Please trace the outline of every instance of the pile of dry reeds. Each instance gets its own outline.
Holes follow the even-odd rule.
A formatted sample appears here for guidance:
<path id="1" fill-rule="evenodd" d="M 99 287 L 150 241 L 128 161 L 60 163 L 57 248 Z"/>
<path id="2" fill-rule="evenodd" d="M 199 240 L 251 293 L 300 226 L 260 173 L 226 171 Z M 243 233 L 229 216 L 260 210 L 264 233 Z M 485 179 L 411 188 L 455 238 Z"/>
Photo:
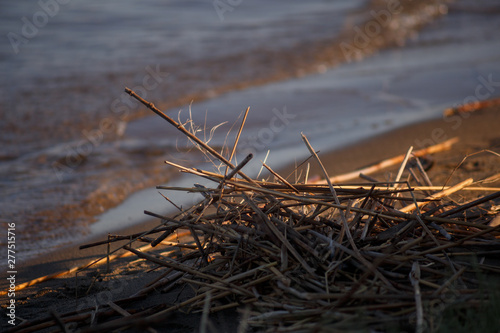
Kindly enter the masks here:
<path id="1" fill-rule="evenodd" d="M 446 199 L 450 194 L 471 189 L 471 178 L 451 187 L 433 187 L 418 157 L 434 149 L 408 153 L 384 164 L 399 162 L 401 166 L 395 180 L 387 183 L 373 181 L 344 185 L 332 184 L 317 155 L 305 136 L 303 140 L 312 155 L 311 163 L 318 163 L 324 172 L 326 182 L 310 184 L 305 179 L 291 183 L 266 166 L 276 181 L 256 181 L 242 172 L 251 155 L 236 166 L 188 132 L 180 125 L 132 92 L 126 91 L 186 134 L 210 154 L 228 167 L 226 174 L 219 174 L 166 162 L 184 172 L 193 174 L 213 182 L 212 187 L 177 188 L 162 186 L 158 189 L 201 193 L 204 197 L 199 203 L 172 216 L 161 216 L 153 212 L 145 212 L 160 219 L 158 227 L 133 237 L 149 237 L 148 249 L 158 246 L 180 231 L 190 235 L 182 250 L 176 257 L 161 257 L 137 248 L 134 242 L 123 247 L 128 251 L 165 269 L 163 277 L 135 294 L 145 296 L 160 289 L 179 288 L 188 285 L 195 290 L 194 296 L 171 306 L 146 309 L 131 316 L 126 307 L 112 303 L 99 311 L 115 313 L 106 320 L 96 321 L 90 326 L 90 316 L 82 316 L 78 326 L 84 331 L 98 332 L 138 325 L 142 327 L 160 327 L 172 313 L 201 313 L 200 331 L 206 331 L 211 313 L 235 307 L 239 312 L 239 331 L 304 332 L 353 330 L 367 328 L 379 331 L 406 329 L 420 332 L 429 331 L 439 326 L 442 314 L 453 304 L 464 304 L 473 308 L 489 300 L 493 294 L 488 288 L 488 282 L 500 276 L 500 262 L 494 258 L 500 253 L 500 223 L 496 222 L 494 202 L 500 195 L 499 189 L 493 189 L 493 193 L 460 205 Z M 66 315 L 58 315 L 60 323 L 75 320 Z M 410 170 L 409 181 L 401 181 L 404 170 Z M 99 318 L 99 313 L 94 313 L 92 318 Z"/>

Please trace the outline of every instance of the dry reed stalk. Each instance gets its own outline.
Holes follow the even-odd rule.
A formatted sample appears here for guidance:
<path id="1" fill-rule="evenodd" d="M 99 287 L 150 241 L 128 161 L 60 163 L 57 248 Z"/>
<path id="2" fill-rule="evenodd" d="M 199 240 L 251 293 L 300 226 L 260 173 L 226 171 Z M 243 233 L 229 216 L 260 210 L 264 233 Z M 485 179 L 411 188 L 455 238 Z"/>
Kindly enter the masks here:
<path id="1" fill-rule="evenodd" d="M 229 157 L 228 161 L 231 161 L 233 158 L 236 152 L 236 150 L 239 140 L 240 136 L 246 121 L 250 108 L 251 107 L 248 107 L 245 112 L 244 116 L 240 125 L 239 129 L 235 138 L 235 142 L 233 146 L 233 148 Z M 225 174 L 227 174 L 228 170 L 228 165 L 226 168 Z"/>
<path id="2" fill-rule="evenodd" d="M 287 186 L 293 191 L 297 193 L 301 193 L 292 185 L 284 178 L 277 173 L 272 169 L 265 163 L 262 163 L 265 168 L 272 174 L 281 182 Z"/>
<path id="3" fill-rule="evenodd" d="M 404 213 L 407 213 L 422 207 L 428 203 L 437 200 L 461 190 L 462 189 L 473 183 L 473 178 L 468 179 L 463 181 L 447 189 L 440 192 L 434 194 L 424 199 L 426 200 L 418 203 L 409 205 L 398 210 Z"/>
<path id="4" fill-rule="evenodd" d="M 398 171 L 397 175 L 395 179 L 395 182 L 399 182 L 406 167 L 408 161 L 413 150 L 413 146 L 411 146 L 405 155 Z"/>

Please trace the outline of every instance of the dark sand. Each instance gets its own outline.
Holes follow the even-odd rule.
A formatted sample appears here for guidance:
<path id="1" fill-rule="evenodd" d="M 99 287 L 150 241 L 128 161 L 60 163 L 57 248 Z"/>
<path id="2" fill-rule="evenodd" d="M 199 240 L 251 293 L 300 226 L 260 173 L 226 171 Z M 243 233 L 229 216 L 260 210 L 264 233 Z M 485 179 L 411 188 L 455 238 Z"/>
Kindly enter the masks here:
<path id="1" fill-rule="evenodd" d="M 435 185 L 451 185 L 470 177 L 477 181 L 500 173 L 500 157 L 484 149 L 500 153 L 500 107 L 490 107 L 470 114 L 458 115 L 452 118 L 431 120 L 401 128 L 332 152 L 320 152 L 319 156 L 326 167 L 330 176 L 349 172 L 406 152 L 410 146 L 419 149 L 431 144 L 435 144 L 454 137 L 459 137 L 460 141 L 450 150 L 432 155 L 433 165 L 428 172 Z M 159 275 L 158 271 L 149 271 L 151 264 L 135 259 L 122 259 L 112 262 L 110 273 L 105 274 L 105 265 L 87 269 L 79 273 L 77 281 L 74 273 L 29 287 L 15 293 L 17 324 L 21 323 L 21 319 L 31 319 L 49 316 L 51 310 L 63 313 L 85 307 L 94 306 L 94 299 L 104 302 L 128 297 Z M 16 285 L 35 278 L 65 270 L 81 265 L 106 254 L 106 246 L 100 246 L 82 250 L 77 249 L 80 244 L 74 245 L 40 257 L 29 262 L 17 263 Z M 196 328 L 199 317 L 173 315 L 165 330 L 169 332 L 192 332 Z M 229 332 L 236 331 L 237 320 L 235 311 L 210 317 L 213 323 L 218 326 L 218 332 Z M 177 291 L 150 297 L 146 300 L 150 304 L 173 304 L 177 296 L 177 302 L 187 297 L 190 291 L 185 291 L 179 295 Z M 125 235 L 135 232 L 144 231 L 159 224 L 157 220 L 118 232 Z M 389 170 L 384 170 L 372 176 L 380 180 L 387 180 L 388 174 L 397 172 L 398 165 Z M 9 328 L 7 314 L 1 313 L 1 322 L 4 328 Z M 312 162 L 311 175 L 320 175 L 319 169 Z M 290 175 L 293 165 L 279 173 L 284 176 Z M 7 280 L 5 276 L 1 280 L 1 290 L 6 290 Z M 88 292 L 89 297 L 75 300 L 75 294 L 83 295 Z M 474 154 L 467 158 L 457 170 L 453 170 L 470 154 Z M 500 186 L 498 180 L 486 186 Z M 7 301 L 2 301 L 2 312 L 6 309 Z M 467 200 L 477 194 L 469 193 Z M 107 235 L 103 235 L 99 240 L 104 240 Z M 114 244 L 111 248 L 116 248 L 119 244 Z M 227 321 L 227 317 L 236 319 Z"/>

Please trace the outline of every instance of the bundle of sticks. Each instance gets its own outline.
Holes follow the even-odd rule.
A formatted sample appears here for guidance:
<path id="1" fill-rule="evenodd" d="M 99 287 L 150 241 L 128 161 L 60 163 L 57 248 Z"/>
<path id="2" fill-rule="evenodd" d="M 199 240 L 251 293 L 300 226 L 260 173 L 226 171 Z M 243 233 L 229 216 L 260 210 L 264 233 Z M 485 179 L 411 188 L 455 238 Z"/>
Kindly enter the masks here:
<path id="1" fill-rule="evenodd" d="M 317 163 L 323 173 L 324 181 L 308 182 L 307 175 L 291 181 L 265 165 L 273 179 L 266 181 L 253 179 L 242 172 L 251 155 L 236 166 L 218 153 L 186 130 L 188 136 L 215 158 L 228 167 L 225 173 L 217 173 L 167 162 L 181 171 L 210 181 L 214 186 L 173 187 L 157 186 L 160 190 L 193 192 L 201 195 L 198 203 L 171 216 L 145 211 L 149 215 L 158 218 L 158 226 L 143 233 L 122 237 L 131 240 L 121 248 L 134 257 L 143 259 L 164 270 L 164 274 L 130 297 L 145 297 L 163 290 L 181 289 L 189 285 L 194 292 L 190 297 L 174 304 L 151 307 L 131 315 L 125 303 L 112 302 L 99 311 L 114 314 L 92 323 L 90 318 L 99 318 L 99 313 L 85 316 L 80 312 L 77 320 L 69 314 L 58 314 L 59 323 L 76 322 L 82 332 L 102 332 L 136 326 L 158 329 L 174 313 L 200 313 L 200 331 L 206 332 L 210 324 L 210 315 L 235 308 L 239 316 L 238 331 L 300 332 L 349 330 L 369 328 L 376 331 L 400 330 L 429 331 L 439 327 L 447 310 L 459 304 L 477 308 L 499 296 L 491 291 L 500 276 L 500 263 L 496 258 L 500 252 L 500 231 L 495 203 L 500 196 L 500 190 L 493 188 L 473 188 L 473 179 L 468 179 L 452 186 L 433 186 L 419 159 L 424 155 L 448 148 L 455 140 L 420 151 L 412 151 L 385 162 L 383 166 L 399 163 L 398 174 L 392 182 L 365 181 L 361 183 L 337 184 L 382 167 L 376 166 L 338 177 L 330 177 L 306 136 L 302 139 L 311 153 L 311 163 Z M 448 199 L 451 194 L 472 189 L 491 192 L 476 199 L 460 204 Z M 127 92 L 183 132 L 184 128 L 127 88 Z M 163 251 L 165 247 L 178 249 L 168 257 L 154 254 L 157 248 Z M 171 243 L 183 234 L 184 241 Z M 138 249 L 139 240 L 148 244 Z M 410 174 L 403 182 L 403 174 Z"/>

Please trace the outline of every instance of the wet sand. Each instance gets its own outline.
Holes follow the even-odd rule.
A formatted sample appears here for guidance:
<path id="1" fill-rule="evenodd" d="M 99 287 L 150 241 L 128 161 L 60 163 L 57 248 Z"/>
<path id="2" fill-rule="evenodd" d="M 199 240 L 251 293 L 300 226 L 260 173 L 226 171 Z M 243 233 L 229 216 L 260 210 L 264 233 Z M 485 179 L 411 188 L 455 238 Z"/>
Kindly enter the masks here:
<path id="1" fill-rule="evenodd" d="M 329 152 L 320 152 L 319 155 L 331 176 L 348 172 L 361 168 L 388 158 L 403 154 L 412 146 L 417 149 L 444 141 L 453 137 L 458 137 L 459 141 L 451 150 L 438 153 L 432 156 L 433 165 L 428 172 L 435 185 L 452 185 L 466 178 L 472 177 L 475 181 L 489 177 L 500 173 L 499 161 L 500 157 L 491 152 L 500 153 L 500 133 L 497 128 L 500 123 L 500 107 L 490 107 L 472 113 L 437 119 L 411 125 Z M 88 289 L 91 295 L 105 295 L 113 300 L 129 297 L 146 283 L 160 274 L 156 271 L 148 272 L 151 267 L 142 261 L 122 259 L 112 263 L 109 275 L 104 274 L 105 266 L 99 266 L 101 277 L 94 282 L 96 269 L 88 269 L 78 274 L 78 287 L 76 287 L 75 273 L 60 278 L 38 284 L 16 292 L 16 313 L 19 318 L 30 319 L 48 316 L 50 308 L 62 313 L 83 305 L 88 299 L 75 300 L 74 295 L 77 290 L 81 296 Z M 106 254 L 106 246 L 100 246 L 82 250 L 78 250 L 79 243 L 29 261 L 17 264 L 16 285 L 38 277 L 69 269 Z M 196 326 L 196 319 L 173 317 L 169 331 L 192 331 Z M 157 219 L 119 232 L 124 235 L 147 230 L 158 224 Z M 397 172 L 397 165 L 391 170 L 384 170 L 371 176 L 385 181 L 389 174 Z M 235 326 L 220 318 L 218 324 L 222 331 L 233 331 Z M 176 292 L 161 296 L 168 302 L 173 302 L 172 297 L 176 297 Z M 320 174 L 319 169 L 311 162 L 311 176 Z M 286 177 L 293 169 L 292 165 L 279 172 Z M 7 288 L 6 276 L 1 281 L 2 291 Z M 486 186 L 500 186 L 499 179 Z M 104 240 L 107 235 L 103 235 L 97 240 Z M 2 313 L 2 324 L 7 316 Z M 153 297 L 148 302 L 159 301 Z M 115 288 L 108 288 L 113 281 Z M 212 319 L 217 322 L 218 315 Z M 465 156 L 470 156 L 464 161 Z M 475 193 L 470 193 L 471 198 Z"/>

